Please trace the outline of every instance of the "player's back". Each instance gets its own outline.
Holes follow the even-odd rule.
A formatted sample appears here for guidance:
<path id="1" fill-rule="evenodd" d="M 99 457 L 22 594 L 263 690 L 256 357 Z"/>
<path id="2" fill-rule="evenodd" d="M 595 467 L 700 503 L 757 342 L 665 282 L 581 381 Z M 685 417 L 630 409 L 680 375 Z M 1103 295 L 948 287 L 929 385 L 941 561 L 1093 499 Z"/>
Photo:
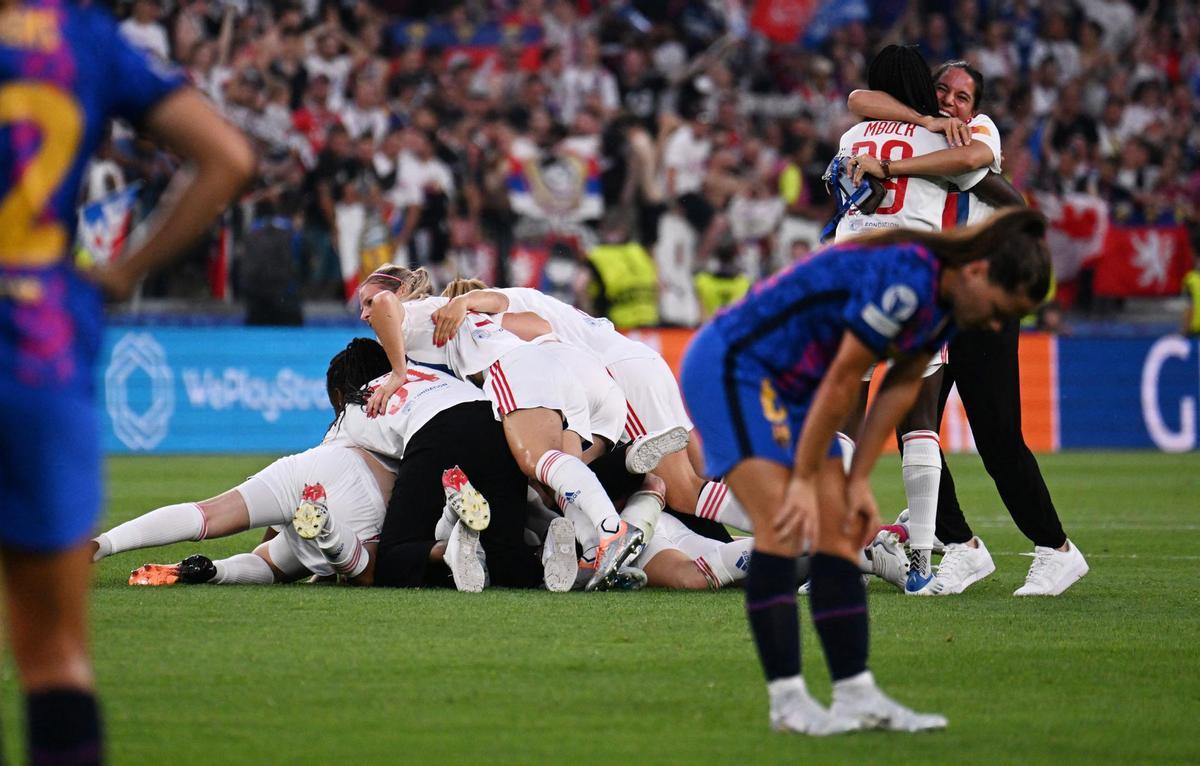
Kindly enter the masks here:
<path id="1" fill-rule="evenodd" d="M 886 195 L 874 213 L 866 215 L 852 208 L 838 225 L 834 240 L 839 241 L 880 228 L 905 228 L 929 231 L 940 231 L 949 188 L 952 183 L 964 189 L 973 186 L 986 171 L 974 171 L 959 176 L 943 178 L 916 176 L 894 177 L 883 182 Z M 842 135 L 838 155 L 849 158 L 864 153 L 880 160 L 894 161 L 928 154 L 948 147 L 944 137 L 913 124 L 891 121 L 866 121 L 854 126 Z"/>
<path id="2" fill-rule="evenodd" d="M 621 334 L 608 319 L 594 317 L 554 297 L 531 288 L 505 288 L 497 290 L 508 298 L 511 312 L 534 312 L 549 322 L 555 334 L 568 343 L 592 351 L 606 365 L 623 359 L 657 356 L 652 349 Z"/>
<path id="3" fill-rule="evenodd" d="M 114 20 L 105 12 L 63 0 L 32 0 L 0 10 L 0 377 L 32 386 L 69 385 L 91 391 L 91 366 L 98 344 L 101 313 L 98 291 L 74 272 L 70 256 L 75 233 L 78 190 L 89 159 L 104 136 L 107 121 L 115 115 L 139 122 L 150 108 L 184 82 L 179 75 L 159 70 L 119 37 Z"/>

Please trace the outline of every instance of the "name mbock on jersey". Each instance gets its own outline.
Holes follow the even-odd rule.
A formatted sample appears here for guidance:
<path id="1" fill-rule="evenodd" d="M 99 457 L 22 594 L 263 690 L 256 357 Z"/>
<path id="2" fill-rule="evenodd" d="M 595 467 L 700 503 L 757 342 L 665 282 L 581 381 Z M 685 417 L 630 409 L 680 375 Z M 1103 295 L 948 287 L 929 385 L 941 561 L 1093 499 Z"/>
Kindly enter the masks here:
<path id="1" fill-rule="evenodd" d="M 838 225 L 835 235 L 836 242 L 879 228 L 906 228 L 935 231 L 942 229 L 942 216 L 951 184 L 962 189 L 970 189 L 988 173 L 986 168 L 955 176 L 940 177 L 912 176 L 893 177 L 883 182 L 886 195 L 874 213 L 866 215 L 852 208 Z M 851 128 L 841 137 L 838 155 L 845 158 L 865 154 L 880 160 L 897 161 L 949 148 L 944 136 L 913 124 L 891 121 L 866 121 Z"/>

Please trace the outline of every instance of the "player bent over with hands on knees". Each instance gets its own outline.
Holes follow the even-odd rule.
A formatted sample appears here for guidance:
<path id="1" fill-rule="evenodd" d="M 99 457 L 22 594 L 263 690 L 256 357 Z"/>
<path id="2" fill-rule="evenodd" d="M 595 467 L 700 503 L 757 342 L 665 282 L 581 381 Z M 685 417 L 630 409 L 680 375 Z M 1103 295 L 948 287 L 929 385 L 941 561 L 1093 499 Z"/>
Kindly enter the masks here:
<path id="1" fill-rule="evenodd" d="M 1009 208 L 984 225 L 939 233 L 898 229 L 870 234 L 850 243 L 829 247 L 756 286 L 746 298 L 718 314 L 696 337 L 685 356 L 682 375 L 684 394 L 702 437 L 708 473 L 723 476 L 752 517 L 756 535 L 745 589 L 748 618 L 768 684 L 771 725 L 775 730 L 824 735 L 866 728 L 918 731 L 945 727 L 945 717 L 912 712 L 884 695 L 868 668 L 868 623 L 866 595 L 857 564 L 860 550 L 880 527 L 868 476 L 885 443 L 918 394 L 923 368 L 936 349 L 960 327 L 998 328 L 1004 319 L 1029 313 L 1049 290 L 1050 260 L 1044 240 L 1046 220 L 1036 212 Z M 811 608 L 834 684 L 832 706 L 827 710 L 809 696 L 801 673 L 795 559 L 811 546 Z M 882 357 L 894 360 L 859 433 L 849 475 L 844 471 L 835 432 L 853 405 L 863 373 Z"/>

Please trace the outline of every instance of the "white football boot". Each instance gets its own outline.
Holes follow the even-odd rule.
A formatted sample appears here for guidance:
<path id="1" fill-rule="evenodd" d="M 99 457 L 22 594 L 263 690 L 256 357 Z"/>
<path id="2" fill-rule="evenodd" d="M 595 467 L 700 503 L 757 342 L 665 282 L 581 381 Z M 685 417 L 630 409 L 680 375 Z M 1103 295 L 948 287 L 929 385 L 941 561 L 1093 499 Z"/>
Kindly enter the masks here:
<path id="1" fill-rule="evenodd" d="M 665 430 L 649 433 L 634 439 L 626 451 L 625 462 L 627 471 L 632 474 L 645 474 L 654 470 L 665 456 L 681 451 L 687 446 L 689 439 L 689 432 L 680 425 Z"/>
<path id="2" fill-rule="evenodd" d="M 467 526 L 476 531 L 486 530 L 490 522 L 490 507 L 485 497 L 474 488 L 461 468 L 455 466 L 444 471 L 442 477 L 442 482 L 446 498 L 446 507 L 456 514 Z"/>
<path id="3" fill-rule="evenodd" d="M 1017 596 L 1055 596 L 1060 594 L 1089 572 L 1089 566 L 1079 549 L 1068 538 L 1067 543 L 1068 550 L 1064 552 L 1048 547 L 1036 546 L 1033 554 L 1034 558 L 1024 584 L 1013 593 Z"/>
<path id="4" fill-rule="evenodd" d="M 813 736 L 825 736 L 853 731 L 862 727 L 856 719 L 836 717 L 808 694 L 803 677 L 797 676 L 791 678 L 779 679 L 768 684 L 770 707 L 769 720 L 771 729 L 776 732 L 805 734 Z"/>
<path id="5" fill-rule="evenodd" d="M 544 582 L 546 589 L 552 592 L 567 592 L 572 589 L 577 579 L 579 568 L 579 561 L 576 551 L 576 537 L 573 523 L 565 517 L 558 517 L 551 521 L 543 544 L 541 557 L 544 574 Z"/>
<path id="6" fill-rule="evenodd" d="M 479 532 L 469 527 L 464 521 L 460 520 L 455 526 L 449 537 L 445 553 L 445 561 L 452 574 L 457 591 L 477 593 L 484 590 L 488 582 L 485 555 L 479 539 Z"/>
<path id="7" fill-rule="evenodd" d="M 995 572 L 995 565 L 983 541 L 977 536 L 973 538 L 979 547 L 973 548 L 967 544 L 948 543 L 944 549 L 944 554 L 933 580 L 918 594 L 939 596 L 959 594 L 972 584 Z"/>
<path id="8" fill-rule="evenodd" d="M 835 682 L 833 688 L 833 700 L 829 714 L 838 719 L 856 721 L 861 729 L 874 729 L 905 732 L 918 732 L 945 729 L 948 720 L 942 715 L 918 713 L 892 700 L 879 689 L 870 671 L 864 671 L 858 675 Z"/>
<path id="9" fill-rule="evenodd" d="M 864 555 L 870 563 L 870 571 L 881 579 L 899 588 L 904 589 L 909 570 L 909 562 L 897 535 L 893 532 L 882 530 L 864 551 Z"/>

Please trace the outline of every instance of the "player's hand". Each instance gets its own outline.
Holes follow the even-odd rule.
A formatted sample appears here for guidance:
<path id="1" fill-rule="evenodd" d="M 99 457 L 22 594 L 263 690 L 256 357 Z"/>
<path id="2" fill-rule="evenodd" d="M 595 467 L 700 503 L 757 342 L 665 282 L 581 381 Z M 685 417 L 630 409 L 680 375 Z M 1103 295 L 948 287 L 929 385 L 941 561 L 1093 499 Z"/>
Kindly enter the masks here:
<path id="1" fill-rule="evenodd" d="M 435 323 L 434 342 L 439 347 L 444 346 L 457 331 L 465 319 L 467 313 L 466 302 L 461 296 L 453 299 L 447 304 L 433 313 L 432 318 Z"/>
<path id="2" fill-rule="evenodd" d="M 848 481 L 846 489 L 846 514 L 844 522 L 844 533 L 856 541 L 858 548 L 866 547 L 878 531 L 880 520 L 877 504 L 868 481 L 864 479 Z"/>
<path id="3" fill-rule="evenodd" d="M 119 262 L 100 265 L 82 270 L 83 276 L 99 286 L 113 302 L 124 302 L 131 298 L 140 278 Z"/>
<path id="4" fill-rule="evenodd" d="M 931 119 L 927 124 L 927 129 L 935 133 L 943 133 L 949 146 L 954 147 L 969 145 L 972 141 L 970 129 L 968 125 L 956 117 L 942 117 Z"/>
<path id="5" fill-rule="evenodd" d="M 818 528 L 818 513 L 816 487 L 813 481 L 792 476 L 787 485 L 783 504 L 774 521 L 773 527 L 777 536 L 786 540 L 798 537 L 801 549 L 809 548 L 816 540 Z"/>
<path id="6" fill-rule="evenodd" d="M 869 155 L 863 154 L 851 159 L 848 164 L 851 172 L 851 177 L 854 185 L 857 186 L 862 182 L 864 175 L 868 175 L 881 179 L 885 176 L 882 167 L 878 161 Z"/>
<path id="7" fill-rule="evenodd" d="M 383 384 L 374 390 L 368 400 L 366 413 L 369 418 L 373 418 L 385 413 L 388 400 L 406 383 L 406 374 L 398 374 L 393 370 Z"/>

